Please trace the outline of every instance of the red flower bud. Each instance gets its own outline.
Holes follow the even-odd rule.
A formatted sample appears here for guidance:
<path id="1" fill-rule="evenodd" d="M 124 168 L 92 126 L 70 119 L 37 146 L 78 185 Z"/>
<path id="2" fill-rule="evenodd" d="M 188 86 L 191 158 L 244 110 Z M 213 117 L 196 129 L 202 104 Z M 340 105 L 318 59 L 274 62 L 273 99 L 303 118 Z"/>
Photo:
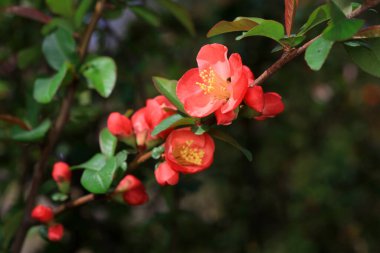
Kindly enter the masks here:
<path id="1" fill-rule="evenodd" d="M 109 115 L 107 122 L 107 126 L 109 130 L 112 134 L 116 136 L 125 137 L 129 136 L 133 133 L 131 120 L 125 116 L 117 112 L 114 112 Z"/>
<path id="2" fill-rule="evenodd" d="M 115 192 L 119 192 L 117 193 L 123 192 L 134 189 L 144 187 L 140 180 L 135 177 L 136 176 L 131 175 L 127 175 L 122 179 L 118 185 L 115 190 Z"/>
<path id="3" fill-rule="evenodd" d="M 71 179 L 71 172 L 70 168 L 68 164 L 64 162 L 57 162 L 53 165 L 52 176 L 53 178 L 57 183 L 70 181 Z"/>
<path id="4" fill-rule="evenodd" d="M 127 204 L 132 205 L 141 205 L 148 201 L 149 199 L 144 187 L 139 187 L 141 188 L 138 188 L 124 192 L 123 197 L 124 200 Z"/>
<path id="5" fill-rule="evenodd" d="M 54 224 L 56 225 L 52 225 L 48 228 L 48 232 L 47 236 L 50 241 L 60 241 L 62 239 L 64 232 L 64 228 L 62 224 Z"/>
<path id="6" fill-rule="evenodd" d="M 46 223 L 53 219 L 53 212 L 51 208 L 43 205 L 38 205 L 32 210 L 31 217 L 34 219 L 40 222 Z"/>
<path id="7" fill-rule="evenodd" d="M 135 112 L 131 118 L 134 132 L 136 136 L 136 141 L 138 146 L 141 147 L 145 146 L 145 144 L 148 140 L 152 138 L 150 134 L 151 130 L 146 120 L 145 113 L 146 115 L 146 107 L 143 107 Z"/>
<path id="8" fill-rule="evenodd" d="M 179 179 L 179 173 L 171 168 L 169 164 L 165 161 L 158 166 L 155 171 L 155 177 L 158 183 L 163 186 L 166 185 L 175 185 L 178 183 Z"/>
<path id="9" fill-rule="evenodd" d="M 200 135 L 196 135 L 188 128 L 175 129 L 177 130 L 172 131 L 166 140 L 165 145 L 165 158 L 168 163 L 173 170 L 180 172 L 189 174 L 199 172 L 208 168 L 212 164 L 215 147 L 213 139 L 206 133 Z"/>

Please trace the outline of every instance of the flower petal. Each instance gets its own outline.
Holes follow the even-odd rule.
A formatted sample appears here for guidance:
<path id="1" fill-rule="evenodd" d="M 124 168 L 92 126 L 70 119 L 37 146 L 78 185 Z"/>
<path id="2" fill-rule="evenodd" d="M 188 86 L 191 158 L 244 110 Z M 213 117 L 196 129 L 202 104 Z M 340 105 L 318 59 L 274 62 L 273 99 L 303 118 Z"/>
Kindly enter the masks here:
<path id="1" fill-rule="evenodd" d="M 258 112 L 262 113 L 263 112 L 264 104 L 264 95 L 262 87 L 257 85 L 252 86 L 254 87 L 249 88 L 246 94 L 244 99 L 246 104 L 251 108 Z"/>
<path id="2" fill-rule="evenodd" d="M 237 114 L 234 109 L 233 110 L 226 113 L 222 113 L 221 110 L 217 110 L 216 112 L 215 110 L 216 121 L 217 119 L 217 125 L 230 125 L 235 118 L 236 120 Z"/>
<path id="3" fill-rule="evenodd" d="M 230 76 L 230 70 L 229 63 L 227 59 L 227 54 L 228 48 L 223 45 L 215 43 L 213 44 L 209 44 L 202 47 L 199 52 L 197 56 L 197 63 L 200 70 L 208 69 L 211 67 L 222 79 L 227 80 Z"/>
<path id="4" fill-rule="evenodd" d="M 277 93 L 273 92 L 268 92 L 264 94 L 264 103 L 263 116 L 272 117 L 284 111 L 284 104 L 283 104 L 281 96 Z"/>

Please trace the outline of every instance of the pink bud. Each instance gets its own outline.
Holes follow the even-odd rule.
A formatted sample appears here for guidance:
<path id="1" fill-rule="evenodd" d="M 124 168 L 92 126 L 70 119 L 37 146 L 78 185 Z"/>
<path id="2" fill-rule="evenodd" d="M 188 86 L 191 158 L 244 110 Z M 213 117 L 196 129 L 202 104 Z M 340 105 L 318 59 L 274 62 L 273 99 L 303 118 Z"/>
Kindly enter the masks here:
<path id="1" fill-rule="evenodd" d="M 165 161 L 158 166 L 154 173 L 155 173 L 155 177 L 158 183 L 163 186 L 166 185 L 175 185 L 178 183 L 179 179 L 179 173 L 171 168 L 169 164 Z"/>
<path id="2" fill-rule="evenodd" d="M 51 208 L 43 205 L 38 205 L 32 210 L 31 217 L 34 219 L 40 222 L 46 223 L 53 219 L 53 212 Z"/>
<path id="3" fill-rule="evenodd" d="M 71 179 L 71 172 L 70 168 L 68 164 L 64 162 L 56 162 L 53 166 L 52 176 L 54 180 L 58 183 L 70 181 Z"/>
<path id="4" fill-rule="evenodd" d="M 117 112 L 112 112 L 109 116 L 107 122 L 107 126 L 109 130 L 112 134 L 116 136 L 125 137 L 129 136 L 133 133 L 131 120 L 125 116 Z"/>
<path id="5" fill-rule="evenodd" d="M 56 224 L 54 225 L 53 225 L 48 228 L 48 232 L 47 236 L 50 241 L 60 241 L 62 239 L 64 232 L 64 228 L 62 224 Z"/>

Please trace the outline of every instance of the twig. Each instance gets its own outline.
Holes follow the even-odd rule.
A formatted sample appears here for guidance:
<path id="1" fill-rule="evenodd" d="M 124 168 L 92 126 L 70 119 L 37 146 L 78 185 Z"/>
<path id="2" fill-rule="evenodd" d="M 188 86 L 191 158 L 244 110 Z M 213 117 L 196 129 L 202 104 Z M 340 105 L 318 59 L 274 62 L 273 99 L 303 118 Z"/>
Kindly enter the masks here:
<path id="1" fill-rule="evenodd" d="M 317 39 L 322 35 L 320 35 L 316 37 L 307 42 L 302 46 L 296 49 L 292 49 L 289 51 L 285 51 L 281 57 L 258 77 L 255 81 L 255 84 L 260 85 L 268 78 L 280 69 L 286 64 L 298 56 L 305 52 L 306 49 Z M 363 3 L 363 5 L 352 12 L 346 17 L 351 18 L 352 18 L 357 16 L 361 14 L 366 11 L 366 10 L 375 6 L 379 4 L 380 0 L 374 0 L 372 1 Z"/>
<path id="2" fill-rule="evenodd" d="M 21 252 L 22 248 L 27 232 L 31 225 L 30 214 L 33 207 L 38 193 L 38 189 L 41 183 L 43 177 L 43 173 L 45 169 L 50 155 L 58 139 L 69 116 L 70 110 L 76 90 L 78 79 L 74 79 L 69 87 L 65 97 L 63 100 L 58 116 L 53 125 L 52 129 L 51 129 L 43 147 L 41 156 L 34 168 L 34 174 L 32 179 L 32 183 L 26 202 L 23 220 L 17 232 L 11 248 L 11 252 L 16 253 Z M 102 13 L 103 7 L 106 0 L 99 0 L 97 4 L 91 20 L 84 34 L 84 36 L 80 43 L 79 52 L 80 59 L 83 60 L 87 50 L 90 38 Z"/>

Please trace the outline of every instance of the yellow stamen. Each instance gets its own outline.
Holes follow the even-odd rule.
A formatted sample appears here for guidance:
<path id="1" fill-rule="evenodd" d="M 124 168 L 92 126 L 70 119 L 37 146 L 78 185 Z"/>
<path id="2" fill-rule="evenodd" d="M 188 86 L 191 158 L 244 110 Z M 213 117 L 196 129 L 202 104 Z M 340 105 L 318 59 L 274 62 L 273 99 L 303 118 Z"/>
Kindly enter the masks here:
<path id="1" fill-rule="evenodd" d="M 229 92 L 227 89 L 227 87 L 229 83 L 227 80 L 222 80 L 214 71 L 211 67 L 209 69 L 205 69 L 200 72 L 200 76 L 203 82 L 196 82 L 196 86 L 197 84 L 203 91 L 204 95 L 210 94 L 214 96 L 219 99 L 224 100 L 228 99 L 230 96 Z"/>
<path id="2" fill-rule="evenodd" d="M 179 146 L 174 148 L 173 153 L 174 156 L 180 165 L 187 166 L 198 165 L 198 166 L 202 164 L 202 160 L 205 154 L 205 152 L 203 149 L 195 147 L 191 147 L 194 141 L 192 140 L 187 140 L 185 143 Z"/>

